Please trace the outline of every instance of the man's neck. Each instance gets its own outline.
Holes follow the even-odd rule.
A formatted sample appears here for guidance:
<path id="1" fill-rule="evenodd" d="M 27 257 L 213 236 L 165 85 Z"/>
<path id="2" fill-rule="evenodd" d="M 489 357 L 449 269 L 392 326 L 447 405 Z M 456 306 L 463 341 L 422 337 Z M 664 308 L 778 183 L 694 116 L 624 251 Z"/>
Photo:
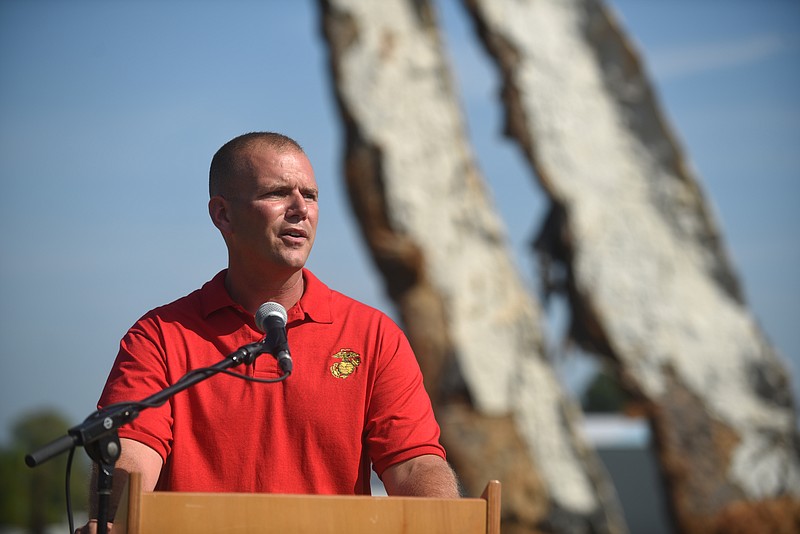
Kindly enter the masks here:
<path id="1" fill-rule="evenodd" d="M 276 275 L 243 273 L 229 266 L 225 281 L 225 286 L 232 299 L 238 304 L 251 313 L 255 314 L 261 304 L 270 301 L 280 303 L 287 311 L 299 301 L 304 291 L 304 283 L 302 270 Z"/>

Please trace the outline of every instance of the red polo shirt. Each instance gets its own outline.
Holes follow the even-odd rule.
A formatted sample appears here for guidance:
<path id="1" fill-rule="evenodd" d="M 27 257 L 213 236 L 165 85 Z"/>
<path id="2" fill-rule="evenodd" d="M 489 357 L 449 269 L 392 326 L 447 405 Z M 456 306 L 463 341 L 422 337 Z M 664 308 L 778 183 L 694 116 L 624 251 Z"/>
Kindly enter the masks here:
<path id="1" fill-rule="evenodd" d="M 389 466 L 422 454 L 445 455 L 439 441 L 439 432 L 415 357 L 402 331 L 384 314 L 332 290 L 304 269 L 305 291 L 300 301 L 288 311 L 287 335 L 295 370 L 287 380 L 276 384 L 252 383 L 220 373 L 174 396 L 162 407 L 143 410 L 137 419 L 119 430 L 120 437 L 131 438 L 158 451 L 165 463 L 156 489 L 186 491 L 357 494 L 370 494 L 370 462 L 379 476 Z M 253 316 L 232 301 L 224 286 L 225 270 L 197 291 L 145 315 L 126 333 L 98 406 L 124 401 L 140 400 L 172 384 L 190 370 L 213 365 L 244 344 L 260 340 L 264 336 L 256 329 Z M 250 366 L 241 366 L 234 371 L 262 378 L 280 376 L 274 357 L 264 353 Z"/>

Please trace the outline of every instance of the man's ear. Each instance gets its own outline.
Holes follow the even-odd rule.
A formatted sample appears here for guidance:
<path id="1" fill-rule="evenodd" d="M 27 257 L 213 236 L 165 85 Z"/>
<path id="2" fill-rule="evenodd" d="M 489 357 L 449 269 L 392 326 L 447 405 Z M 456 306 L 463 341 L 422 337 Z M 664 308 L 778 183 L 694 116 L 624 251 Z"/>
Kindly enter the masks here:
<path id="1" fill-rule="evenodd" d="M 227 201 L 222 196 L 214 196 L 209 199 L 208 208 L 210 217 L 214 225 L 219 229 L 223 236 L 229 233 L 231 224 L 229 214 Z"/>

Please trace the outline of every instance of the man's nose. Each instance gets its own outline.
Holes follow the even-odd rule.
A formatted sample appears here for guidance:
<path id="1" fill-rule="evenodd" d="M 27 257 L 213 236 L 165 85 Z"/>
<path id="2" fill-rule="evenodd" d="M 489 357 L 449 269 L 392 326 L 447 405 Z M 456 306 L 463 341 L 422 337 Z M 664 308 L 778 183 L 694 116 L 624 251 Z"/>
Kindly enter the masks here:
<path id="1" fill-rule="evenodd" d="M 300 191 L 294 190 L 290 198 L 290 203 L 288 207 L 288 211 L 303 218 L 307 217 L 308 211 L 308 207 L 306 199 Z"/>

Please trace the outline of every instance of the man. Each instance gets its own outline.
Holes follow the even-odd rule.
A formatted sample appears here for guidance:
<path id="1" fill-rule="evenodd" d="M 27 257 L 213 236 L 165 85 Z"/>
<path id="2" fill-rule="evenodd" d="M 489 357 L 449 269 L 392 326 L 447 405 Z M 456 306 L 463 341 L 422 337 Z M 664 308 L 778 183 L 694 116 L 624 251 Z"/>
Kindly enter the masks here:
<path id="1" fill-rule="evenodd" d="M 192 294 L 144 315 L 125 336 L 99 405 L 142 399 L 175 382 L 189 370 L 212 365 L 241 346 L 263 338 L 254 323 L 254 314 L 263 302 L 279 302 L 288 312 L 287 335 L 295 372 L 281 383 L 254 383 L 226 375 L 216 375 L 176 395 L 163 407 L 141 411 L 139 418 L 119 430 L 123 450 L 114 476 L 117 488 L 129 472 L 141 472 L 144 490 L 354 494 L 370 494 L 370 465 L 374 466 L 389 494 L 458 498 L 457 482 L 438 441 L 439 433 L 416 361 L 404 335 L 386 315 L 331 290 L 304 267 L 314 242 L 318 220 L 318 189 L 310 161 L 296 141 L 277 133 L 250 133 L 231 140 L 218 151 L 211 163 L 209 213 L 228 249 L 228 268 Z M 258 379 L 280 375 L 274 358 L 264 355 L 238 372 Z"/>

